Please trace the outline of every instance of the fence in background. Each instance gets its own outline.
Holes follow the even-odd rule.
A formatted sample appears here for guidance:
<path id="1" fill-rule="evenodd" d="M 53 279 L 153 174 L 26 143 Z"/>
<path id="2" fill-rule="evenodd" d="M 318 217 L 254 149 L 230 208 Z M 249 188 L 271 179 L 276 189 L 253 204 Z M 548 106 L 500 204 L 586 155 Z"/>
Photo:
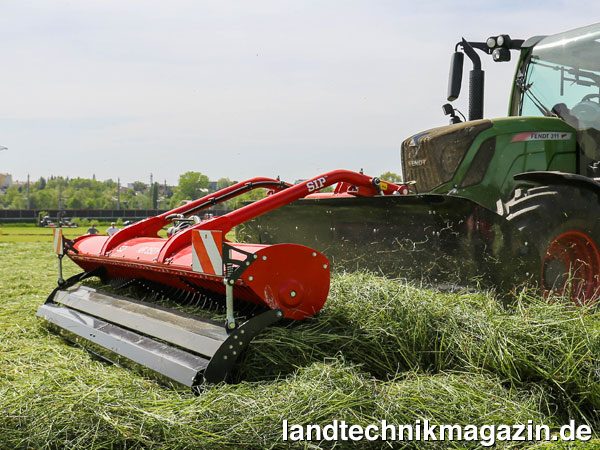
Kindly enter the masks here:
<path id="1" fill-rule="evenodd" d="M 164 213 L 166 210 L 155 210 L 151 209 L 145 210 L 114 209 L 110 210 L 93 209 L 83 210 L 85 209 L 64 210 L 60 211 L 56 210 L 43 210 L 50 218 L 55 219 L 59 216 L 59 211 L 62 218 L 83 218 L 100 221 L 115 221 L 120 218 L 124 221 L 129 220 L 138 220 Z M 33 223 L 38 223 L 41 210 L 11 209 L 0 209 L 0 223 L 12 223 L 16 222 Z M 202 211 L 200 215 L 208 214 L 223 215 L 228 211 L 207 209 Z"/>

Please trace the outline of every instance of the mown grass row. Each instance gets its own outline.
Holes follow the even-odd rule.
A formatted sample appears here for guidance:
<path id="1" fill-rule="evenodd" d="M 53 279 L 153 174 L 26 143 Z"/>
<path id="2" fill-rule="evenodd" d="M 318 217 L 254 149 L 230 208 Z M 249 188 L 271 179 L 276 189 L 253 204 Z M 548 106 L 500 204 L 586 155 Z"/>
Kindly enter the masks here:
<path id="1" fill-rule="evenodd" d="M 439 424 L 512 424 L 532 420 L 555 428 L 570 419 L 600 427 L 597 411 L 600 400 L 600 369 L 597 359 L 600 354 L 600 316 L 593 310 L 576 309 L 564 304 L 522 296 L 507 307 L 485 293 L 440 293 L 400 281 L 381 279 L 368 274 L 344 274 L 333 276 L 331 295 L 323 311 L 316 318 L 284 327 L 272 327 L 259 336 L 246 353 L 236 374 L 238 384 L 207 386 L 196 396 L 178 386 L 165 386 L 131 371 L 95 360 L 86 352 L 49 332 L 34 315 L 36 309 L 55 284 L 55 259 L 48 244 L 0 243 L 0 436 L 0 448 L 251 448 L 288 447 L 282 440 L 282 422 L 325 424 L 337 419 L 364 426 L 384 419 L 393 424 L 409 424 L 426 419 Z M 389 448 L 388 442 L 363 443 L 364 447 Z M 448 448 L 452 443 L 430 443 L 427 448 Z M 457 448 L 477 448 L 477 443 L 454 443 Z M 498 447 L 525 447 L 522 443 L 498 443 Z M 410 448 L 422 448 L 418 443 L 404 443 Z M 76 267 L 69 265 L 66 273 L 76 273 Z M 334 444 L 321 442 L 325 449 Z"/>
<path id="2" fill-rule="evenodd" d="M 334 277 L 331 295 L 321 315 L 289 329 L 275 328 L 267 330 L 250 350 L 241 366 L 242 378 L 273 376 L 341 352 L 351 361 L 377 378 L 385 380 L 409 369 L 429 373 L 450 370 L 463 370 L 492 373 L 514 386 L 532 382 L 539 383 L 554 400 L 561 413 L 567 415 L 584 415 L 593 421 L 600 406 L 600 315 L 590 308 L 574 308 L 569 304 L 523 295 L 507 307 L 490 295 L 467 293 L 459 294 L 437 293 L 395 280 L 382 279 L 368 274 L 346 274 Z"/>

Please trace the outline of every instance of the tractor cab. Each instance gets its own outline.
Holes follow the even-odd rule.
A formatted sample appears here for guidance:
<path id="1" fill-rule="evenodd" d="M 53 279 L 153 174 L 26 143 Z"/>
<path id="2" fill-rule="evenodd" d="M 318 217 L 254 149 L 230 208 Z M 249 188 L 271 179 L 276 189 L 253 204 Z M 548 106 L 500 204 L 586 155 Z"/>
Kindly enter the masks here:
<path id="1" fill-rule="evenodd" d="M 472 63 L 472 69 L 469 73 L 469 102 L 468 121 L 459 118 L 451 104 L 444 105 L 443 110 L 450 118 L 450 125 L 418 133 L 403 141 L 401 153 L 402 171 L 404 180 L 414 182 L 414 192 L 456 194 L 475 200 L 491 209 L 499 198 L 506 202 L 516 187 L 514 176 L 520 173 L 539 171 L 557 171 L 600 178 L 600 41 L 600 23 L 547 37 L 539 36 L 524 40 L 513 39 L 507 35 L 491 36 L 483 42 L 474 42 L 463 39 L 457 43 L 452 57 L 447 99 L 452 102 L 460 96 L 465 54 Z M 488 54 L 497 62 L 510 61 L 512 51 L 520 51 L 508 118 L 484 119 L 484 75 L 479 54 Z"/>
<path id="2" fill-rule="evenodd" d="M 580 157 L 579 173 L 589 176 L 600 176 L 600 67 L 600 24 L 593 25 L 542 38 L 533 38 L 523 43 L 523 58 L 517 70 L 510 114 L 514 116 L 536 116 L 557 117 L 565 121 L 576 130 L 576 139 Z"/>
<path id="3" fill-rule="evenodd" d="M 559 118 L 575 130 L 575 143 L 577 154 L 577 173 L 591 177 L 600 177 L 600 23 L 549 36 L 538 36 L 525 40 L 512 39 L 507 35 L 491 36 L 484 42 L 469 42 L 464 39 L 456 44 L 455 52 L 452 57 L 447 97 L 450 102 L 458 98 L 461 89 L 464 55 L 471 59 L 472 69 L 469 74 L 469 121 L 483 119 L 484 76 L 478 52 L 488 53 L 495 62 L 510 61 L 511 50 L 520 52 L 509 110 L 509 116 Z M 462 122 L 451 104 L 445 104 L 443 108 L 444 113 L 450 116 L 450 124 Z M 530 130 L 565 132 L 557 129 Z M 551 170 L 549 166 L 534 170 Z"/>

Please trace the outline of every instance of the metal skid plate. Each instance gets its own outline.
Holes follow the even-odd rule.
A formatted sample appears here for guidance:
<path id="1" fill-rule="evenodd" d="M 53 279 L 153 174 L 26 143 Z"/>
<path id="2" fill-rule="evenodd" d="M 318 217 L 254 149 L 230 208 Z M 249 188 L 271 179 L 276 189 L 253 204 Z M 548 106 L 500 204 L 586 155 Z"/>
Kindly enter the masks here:
<path id="1" fill-rule="evenodd" d="M 75 286 L 66 290 L 58 291 L 55 297 L 54 302 L 105 320 L 109 322 L 162 340 L 209 357 L 213 355 L 228 336 L 222 324 L 210 321 L 194 316 L 125 297 L 100 291 L 86 286 Z"/>
<path id="2" fill-rule="evenodd" d="M 204 381 L 215 383 L 225 380 L 239 356 L 254 337 L 263 329 L 281 319 L 283 315 L 280 310 L 269 310 L 250 319 L 229 334 L 222 324 L 135 300 L 83 286 L 75 286 L 64 290 L 58 290 L 53 298 L 38 309 L 37 315 L 67 332 L 67 338 L 71 334 L 85 339 L 100 347 L 150 369 L 168 378 L 190 387 Z"/>
<path id="3" fill-rule="evenodd" d="M 147 367 L 173 380 L 190 387 L 195 383 L 196 376 L 208 366 L 208 359 L 198 356 L 159 342 L 123 328 L 74 310 L 53 304 L 44 304 L 38 310 L 37 315 L 70 333 L 74 334 L 143 366 Z"/>

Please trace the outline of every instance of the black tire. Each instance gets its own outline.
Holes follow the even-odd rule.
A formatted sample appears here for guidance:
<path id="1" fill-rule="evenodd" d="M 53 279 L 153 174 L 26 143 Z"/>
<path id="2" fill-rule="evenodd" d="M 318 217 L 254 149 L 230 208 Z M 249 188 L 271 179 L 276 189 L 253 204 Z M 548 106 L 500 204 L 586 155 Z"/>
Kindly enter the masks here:
<path id="1" fill-rule="evenodd" d="M 530 188 L 526 191 L 517 189 L 512 199 L 506 203 L 507 219 L 523 232 L 529 241 L 537 250 L 539 260 L 538 273 L 533 275 L 546 296 L 551 293 L 569 296 L 575 302 L 579 304 L 590 302 L 600 294 L 600 196 L 591 190 L 569 185 L 551 185 Z"/>

